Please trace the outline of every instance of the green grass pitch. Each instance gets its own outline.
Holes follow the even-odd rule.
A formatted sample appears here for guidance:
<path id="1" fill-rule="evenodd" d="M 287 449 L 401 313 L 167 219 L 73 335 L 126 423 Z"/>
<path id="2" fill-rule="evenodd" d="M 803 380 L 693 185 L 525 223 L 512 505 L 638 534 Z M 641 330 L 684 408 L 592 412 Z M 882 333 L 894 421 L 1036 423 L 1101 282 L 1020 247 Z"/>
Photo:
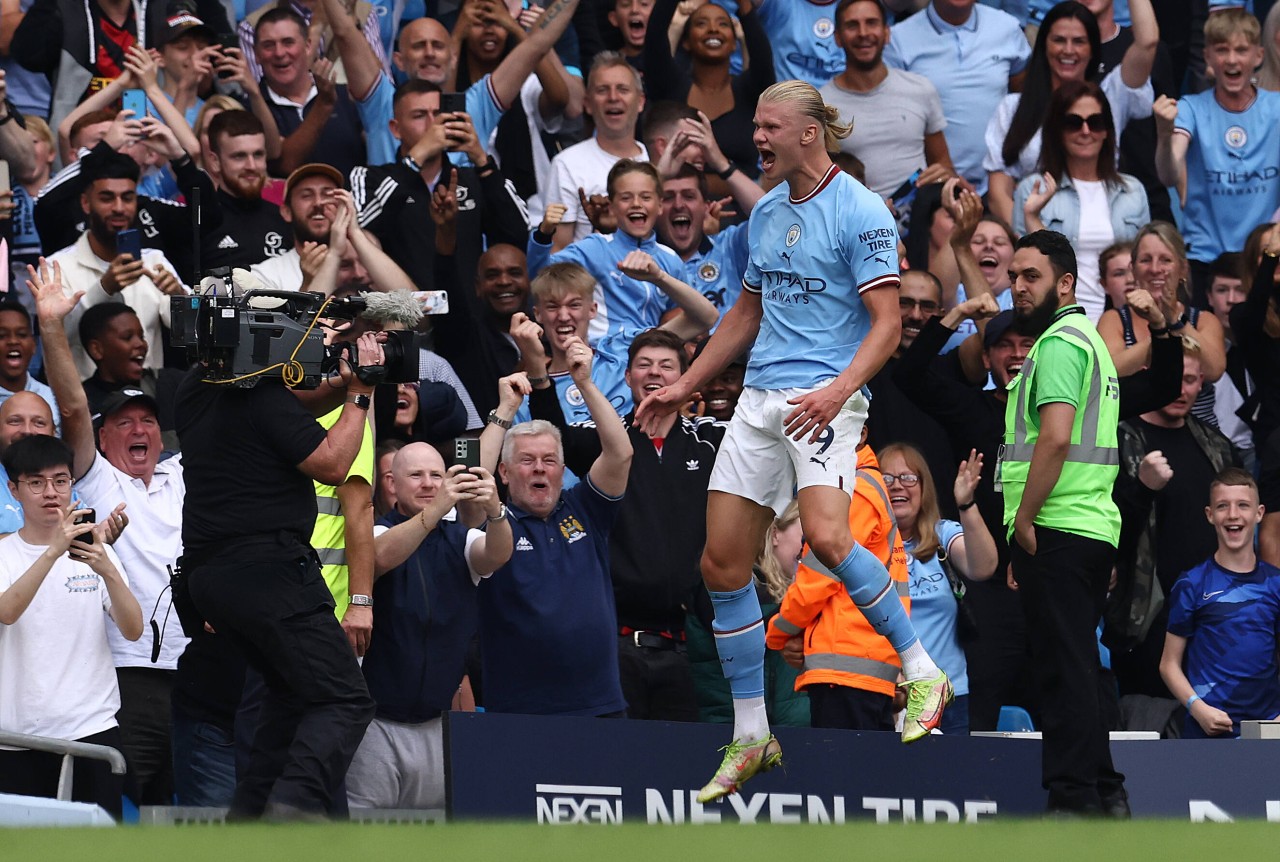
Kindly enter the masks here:
<path id="1" fill-rule="evenodd" d="M 410 860 L 498 862 L 664 860 L 671 862 L 741 862 L 753 860 L 808 862 L 920 860 L 1002 862 L 1047 862 L 1051 860 L 1140 862 L 1190 860 L 1275 860 L 1280 839 L 1280 825 L 1256 821 L 1227 824 L 1195 824 L 1178 821 L 1138 821 L 1127 823 L 1087 823 L 1026 820 L 970 824 L 826 825 L 540 826 L 535 824 L 477 823 L 421 825 L 335 825 L 131 827 L 112 829 L 0 830 L 0 858 L 6 862 L 300 862 L 339 859 L 348 862 L 396 862 Z"/>

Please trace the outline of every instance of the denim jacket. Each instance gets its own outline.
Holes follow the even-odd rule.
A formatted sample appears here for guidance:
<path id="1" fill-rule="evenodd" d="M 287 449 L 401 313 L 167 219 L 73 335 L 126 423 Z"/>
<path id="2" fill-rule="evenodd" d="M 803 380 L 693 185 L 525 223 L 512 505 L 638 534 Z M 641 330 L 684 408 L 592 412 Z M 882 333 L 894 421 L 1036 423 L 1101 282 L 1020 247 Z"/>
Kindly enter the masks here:
<path id="1" fill-rule="evenodd" d="M 1107 184 L 1107 199 L 1110 210 L 1112 227 L 1117 242 L 1132 239 L 1144 225 L 1151 221 L 1146 191 L 1135 177 L 1125 174 L 1120 174 L 1121 184 Z M 1059 178 L 1058 190 L 1046 204 L 1039 215 L 1044 227 L 1061 233 L 1074 243 L 1079 236 L 1080 199 L 1069 175 Z M 1017 186 L 1014 197 L 1012 229 L 1020 236 L 1028 232 L 1023 209 L 1037 179 L 1042 179 L 1038 173 L 1023 178 Z"/>

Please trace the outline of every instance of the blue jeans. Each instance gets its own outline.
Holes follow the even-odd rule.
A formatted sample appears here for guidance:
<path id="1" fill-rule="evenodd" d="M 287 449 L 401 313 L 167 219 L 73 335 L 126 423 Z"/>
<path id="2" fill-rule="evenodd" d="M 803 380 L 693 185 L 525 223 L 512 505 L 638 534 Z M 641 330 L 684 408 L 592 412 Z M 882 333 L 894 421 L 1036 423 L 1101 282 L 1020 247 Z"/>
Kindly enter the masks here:
<path id="1" fill-rule="evenodd" d="M 178 804 L 184 806 L 230 808 L 236 783 L 235 746 L 232 732 L 211 722 L 197 720 L 174 712 L 171 734 L 173 750 L 173 769 L 174 789 Z"/>

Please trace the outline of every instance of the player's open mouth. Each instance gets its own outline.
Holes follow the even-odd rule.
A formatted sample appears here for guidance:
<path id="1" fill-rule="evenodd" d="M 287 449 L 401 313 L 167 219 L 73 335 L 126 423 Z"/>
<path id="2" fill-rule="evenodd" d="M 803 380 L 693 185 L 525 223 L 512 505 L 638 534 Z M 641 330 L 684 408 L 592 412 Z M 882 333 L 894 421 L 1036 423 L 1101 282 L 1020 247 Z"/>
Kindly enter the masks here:
<path id="1" fill-rule="evenodd" d="M 764 148 L 758 148 L 760 155 L 761 166 L 767 171 L 772 168 L 776 161 L 776 155 L 772 150 Z"/>

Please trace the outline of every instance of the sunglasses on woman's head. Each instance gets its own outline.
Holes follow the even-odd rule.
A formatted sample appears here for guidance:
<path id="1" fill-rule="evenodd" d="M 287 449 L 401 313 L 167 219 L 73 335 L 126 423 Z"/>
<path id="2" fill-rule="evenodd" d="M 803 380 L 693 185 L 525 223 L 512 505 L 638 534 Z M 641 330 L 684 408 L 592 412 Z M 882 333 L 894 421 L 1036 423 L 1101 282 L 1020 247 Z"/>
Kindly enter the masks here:
<path id="1" fill-rule="evenodd" d="M 1079 131 L 1087 125 L 1091 132 L 1108 132 L 1103 113 L 1092 114 L 1086 117 L 1073 113 L 1067 113 L 1064 119 L 1064 129 L 1072 132 Z"/>

